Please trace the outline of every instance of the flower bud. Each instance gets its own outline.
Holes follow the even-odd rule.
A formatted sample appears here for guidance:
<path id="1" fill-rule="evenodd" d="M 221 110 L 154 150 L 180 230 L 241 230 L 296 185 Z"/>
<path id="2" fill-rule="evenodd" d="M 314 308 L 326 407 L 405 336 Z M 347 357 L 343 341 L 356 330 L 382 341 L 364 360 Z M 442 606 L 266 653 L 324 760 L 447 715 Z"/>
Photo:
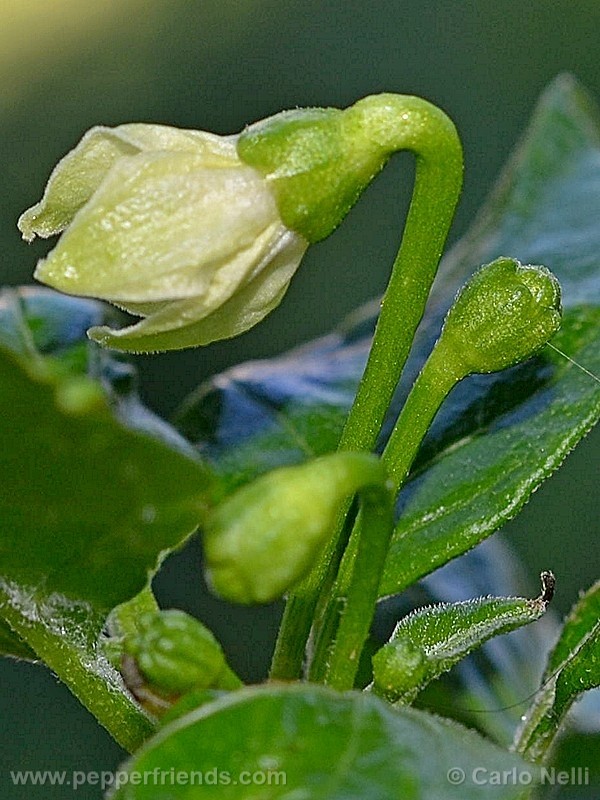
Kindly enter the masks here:
<path id="1" fill-rule="evenodd" d="M 500 258 L 478 270 L 460 291 L 446 318 L 439 343 L 448 359 L 455 365 L 460 378 L 471 373 L 487 373 L 505 369 L 535 354 L 559 330 L 561 319 L 561 296 L 559 283 L 549 270 L 541 266 L 521 265 L 516 259 Z"/>
<path id="2" fill-rule="evenodd" d="M 175 697 L 190 691 L 211 688 L 229 688 L 231 674 L 219 644 L 210 631 L 197 620 L 182 611 L 170 610 L 146 613 L 138 620 L 135 633 L 127 635 L 123 642 L 123 651 L 134 658 L 138 672 L 151 688 L 160 695 Z"/>
<path id="3" fill-rule="evenodd" d="M 261 174 L 238 159 L 235 137 L 220 137 L 201 132 L 179 130 L 158 125 L 130 124 L 111 129 L 97 127 L 86 134 L 79 145 L 59 163 L 52 174 L 42 201 L 22 215 L 18 224 L 26 240 L 65 231 L 54 250 L 37 266 L 35 278 L 63 292 L 103 299 L 145 319 L 117 332 L 104 327 L 90 329 L 90 338 L 124 351 L 142 352 L 183 348 L 237 335 L 256 324 L 279 303 L 309 243 L 283 224 L 272 192 Z"/>
<path id="4" fill-rule="evenodd" d="M 332 533 L 338 510 L 344 499 L 364 486 L 385 484 L 385 473 L 377 458 L 369 454 L 339 452 L 296 466 L 276 469 L 236 491 L 212 512 L 203 531 L 207 581 L 217 594 L 228 600 L 241 603 L 266 603 L 278 598 L 307 574 L 322 548 Z"/>
<path id="5" fill-rule="evenodd" d="M 96 127 L 55 167 L 41 201 L 23 214 L 18 223 L 25 240 L 64 232 L 55 249 L 37 267 L 35 278 L 65 293 L 100 298 L 144 319 L 117 332 L 104 326 L 89 330 L 90 338 L 121 351 L 141 352 L 176 349 L 205 344 L 245 332 L 278 305 L 309 243 L 329 236 L 394 151 L 408 148 L 423 156 L 435 149 L 448 167 L 461 172 L 460 148 L 453 125 L 440 110 L 420 98 L 386 94 L 366 98 L 347 109 L 302 109 L 280 114 L 247 128 L 239 136 L 222 136 L 149 124 L 126 124 L 114 128 Z"/>
<path id="6" fill-rule="evenodd" d="M 424 649 L 408 640 L 402 640 L 384 645 L 372 658 L 373 672 L 373 687 L 375 692 L 392 702 L 396 702 L 407 695 L 416 694 L 415 687 L 419 686 L 427 674 L 427 657 Z"/>

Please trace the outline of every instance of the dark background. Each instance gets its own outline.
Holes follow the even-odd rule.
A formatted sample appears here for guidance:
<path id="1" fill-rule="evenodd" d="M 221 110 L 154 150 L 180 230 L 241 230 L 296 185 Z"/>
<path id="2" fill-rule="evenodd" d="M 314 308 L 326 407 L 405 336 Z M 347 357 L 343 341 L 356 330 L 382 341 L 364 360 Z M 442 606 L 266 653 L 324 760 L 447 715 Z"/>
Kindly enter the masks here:
<path id="1" fill-rule="evenodd" d="M 231 134 L 253 120 L 299 105 L 347 105 L 363 95 L 384 91 L 419 94 L 445 108 L 461 131 L 466 157 L 465 189 L 451 239 L 463 233 L 525 124 L 539 92 L 558 72 L 569 70 L 600 97 L 600 5 L 597 0 L 477 0 L 337 2 L 325 0 L 126 0 L 89 3 L 84 0 L 0 0 L 0 153 L 3 189 L 0 195 L 0 267 L 3 284 L 28 283 L 36 260 L 49 244 L 23 245 L 15 226 L 17 215 L 38 199 L 53 164 L 93 125 L 146 120 Z M 139 358 L 144 398 L 165 415 L 204 378 L 243 359 L 272 356 L 301 341 L 326 332 L 350 310 L 383 290 L 398 242 L 413 175 L 409 157 L 395 158 L 331 239 L 311 248 L 282 305 L 261 326 L 236 340 L 185 353 Z M 8 769 L 115 769 L 123 755 L 91 717 L 43 667 L 0 661 L 0 773 Z M 600 438 L 597 433 L 586 440 L 506 531 L 512 543 L 525 556 L 534 593 L 540 568 L 553 568 L 558 578 L 557 608 L 565 612 L 578 593 L 599 575 L 597 479 Z M 233 664 L 249 679 L 260 679 L 269 655 L 275 621 L 271 611 L 239 613 L 204 596 L 197 577 L 198 552 L 193 547 L 169 563 L 157 586 L 162 603 L 192 610 L 211 625 L 228 650 Z M 6 789 L 6 798 L 70 798 L 72 790 L 47 787 Z M 99 798 L 100 791 L 89 786 L 76 792 L 79 798 Z"/>

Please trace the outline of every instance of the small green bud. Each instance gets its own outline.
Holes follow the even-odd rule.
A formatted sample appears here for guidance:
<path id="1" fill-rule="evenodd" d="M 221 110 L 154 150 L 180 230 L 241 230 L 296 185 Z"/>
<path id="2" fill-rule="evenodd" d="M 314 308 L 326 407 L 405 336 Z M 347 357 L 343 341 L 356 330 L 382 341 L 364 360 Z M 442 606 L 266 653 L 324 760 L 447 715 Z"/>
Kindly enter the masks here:
<path id="1" fill-rule="evenodd" d="M 439 342 L 444 354 L 455 367 L 460 377 L 473 373 L 489 373 L 507 368 L 535 354 L 559 329 L 561 321 L 561 295 L 558 281 L 549 270 L 541 266 L 521 265 L 516 259 L 500 258 L 478 270 L 459 293 L 446 318 Z"/>
<path id="2" fill-rule="evenodd" d="M 412 699 L 417 693 L 416 687 L 420 686 L 427 674 L 427 656 L 424 649 L 406 639 L 387 644 L 374 655 L 372 660 L 374 681 L 373 686 L 375 692 L 392 702 L 408 697 Z"/>
<path id="3" fill-rule="evenodd" d="M 194 618 L 179 610 L 148 612 L 138 619 L 137 632 L 124 636 L 123 651 L 134 658 L 137 669 L 150 688 L 160 695 L 172 697 L 181 695 L 189 691 L 220 687 L 223 679 L 229 670 L 221 647 L 210 631 Z"/>
<path id="4" fill-rule="evenodd" d="M 385 484 L 385 473 L 377 458 L 369 454 L 338 452 L 301 465 L 274 470 L 236 491 L 212 512 L 203 531 L 207 581 L 218 595 L 231 601 L 245 604 L 269 602 L 281 596 L 307 574 L 332 532 L 338 510 L 344 499 L 366 485 Z"/>

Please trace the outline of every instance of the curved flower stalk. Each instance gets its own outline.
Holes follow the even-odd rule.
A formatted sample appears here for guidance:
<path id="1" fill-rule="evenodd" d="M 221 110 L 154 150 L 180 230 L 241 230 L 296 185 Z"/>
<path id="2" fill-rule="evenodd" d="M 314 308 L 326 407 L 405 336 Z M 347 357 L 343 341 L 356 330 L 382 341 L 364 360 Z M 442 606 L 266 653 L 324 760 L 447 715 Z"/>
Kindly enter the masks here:
<path id="1" fill-rule="evenodd" d="M 532 356 L 542 348 L 560 328 L 562 315 L 560 284 L 554 275 L 544 266 L 523 265 L 515 259 L 501 257 L 479 269 L 459 292 L 445 319 L 439 339 L 414 384 L 384 450 L 383 458 L 396 491 L 400 489 L 407 476 L 420 444 L 444 399 L 455 385 L 470 374 L 496 372 L 514 365 Z"/>
<path id="2" fill-rule="evenodd" d="M 339 444 L 341 450 L 373 450 L 387 410 L 409 354 L 416 330 L 421 320 L 451 224 L 462 185 L 463 164 L 461 143 L 453 123 L 441 110 L 417 97 L 383 94 L 362 99 L 346 112 L 356 136 L 381 154 L 382 164 L 395 152 L 408 149 L 416 158 L 415 185 L 403 235 L 383 300 L 367 364 Z M 305 581 L 288 597 L 271 671 L 272 678 L 294 679 L 301 673 L 303 647 L 298 643 L 307 641 L 317 605 L 328 602 L 346 542 L 343 530 L 345 513 L 340 513 L 335 532 L 321 558 Z M 321 165 L 323 187 L 334 183 L 336 178 Z M 294 176 L 301 188 L 304 177 L 301 173 Z M 345 197 L 350 197 L 353 186 L 349 184 Z"/>

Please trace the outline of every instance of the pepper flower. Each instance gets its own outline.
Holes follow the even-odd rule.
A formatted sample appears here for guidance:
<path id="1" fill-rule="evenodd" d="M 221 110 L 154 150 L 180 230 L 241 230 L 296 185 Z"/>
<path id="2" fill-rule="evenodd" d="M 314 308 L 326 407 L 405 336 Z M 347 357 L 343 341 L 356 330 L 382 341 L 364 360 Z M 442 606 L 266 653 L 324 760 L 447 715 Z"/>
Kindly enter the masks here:
<path id="1" fill-rule="evenodd" d="M 104 299 L 143 319 L 125 329 L 91 328 L 90 338 L 119 350 L 141 352 L 176 349 L 205 344 L 245 332 L 278 305 L 309 244 L 330 235 L 393 152 L 410 147 L 421 137 L 429 148 L 429 125 L 453 139 L 454 129 L 447 117 L 424 99 L 384 94 L 368 97 L 345 109 L 301 109 L 281 113 L 250 126 L 237 135 L 225 136 L 152 124 L 124 124 L 115 128 L 97 127 L 86 133 L 77 147 L 60 161 L 53 172 L 41 201 L 23 214 L 17 223 L 26 240 L 63 233 L 56 247 L 36 267 L 35 278 L 65 293 Z"/>
<path id="2" fill-rule="evenodd" d="M 238 159 L 235 137 L 220 137 L 203 132 L 179 130 L 160 125 L 128 124 L 113 129 L 96 127 L 55 167 L 42 200 L 22 215 L 18 224 L 26 241 L 38 236 L 47 237 L 65 231 L 54 250 L 38 264 L 34 277 L 62 292 L 102 299 L 144 319 L 120 331 L 102 327 L 90 330 L 90 338 L 118 349 L 137 352 L 183 348 L 237 335 L 262 320 L 280 301 L 309 243 L 306 239 L 283 224 L 272 192 L 261 174 Z"/>

